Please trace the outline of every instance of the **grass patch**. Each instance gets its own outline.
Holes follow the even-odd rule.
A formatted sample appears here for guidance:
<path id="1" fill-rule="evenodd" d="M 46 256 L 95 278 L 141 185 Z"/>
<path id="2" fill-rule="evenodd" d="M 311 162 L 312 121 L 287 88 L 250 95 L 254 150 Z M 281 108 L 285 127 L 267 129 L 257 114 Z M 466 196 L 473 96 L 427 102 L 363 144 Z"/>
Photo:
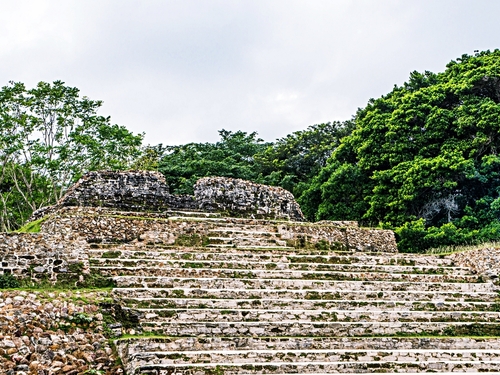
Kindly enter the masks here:
<path id="1" fill-rule="evenodd" d="M 191 247 L 207 246 L 209 243 L 208 237 L 204 236 L 201 236 L 197 234 L 188 234 L 190 235 L 184 234 L 186 235 L 181 235 L 176 238 L 174 245 L 176 246 Z"/>
<path id="2" fill-rule="evenodd" d="M 49 217 L 50 216 L 45 216 L 45 217 L 26 223 L 24 226 L 13 232 L 18 233 L 38 233 L 41 231 L 41 227 L 42 223 L 46 221 Z"/>
<path id="3" fill-rule="evenodd" d="M 115 259 L 120 257 L 122 253 L 120 252 L 122 251 L 108 251 L 103 253 L 102 252 L 101 258 L 111 259 Z"/>

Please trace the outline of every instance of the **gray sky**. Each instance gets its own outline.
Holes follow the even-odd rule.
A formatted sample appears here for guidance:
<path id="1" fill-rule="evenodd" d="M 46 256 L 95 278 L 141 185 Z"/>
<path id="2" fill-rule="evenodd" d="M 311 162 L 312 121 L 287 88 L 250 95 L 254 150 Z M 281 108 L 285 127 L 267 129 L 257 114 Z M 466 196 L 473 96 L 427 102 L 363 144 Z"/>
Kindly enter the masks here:
<path id="1" fill-rule="evenodd" d="M 449 61 L 475 50 L 500 48 L 500 0 L 332 0 L 326 1 L 264 0 L 135 0 L 0 0 L 0 85 L 4 87 L 10 80 L 25 82 L 30 88 L 40 81 L 61 80 L 80 89 L 83 96 L 105 101 L 100 113 L 133 131 L 146 133 L 146 143 L 180 144 L 190 142 L 212 142 L 218 139 L 217 129 L 257 131 L 262 138 L 271 141 L 316 123 L 348 119 L 371 98 L 380 96 L 406 81 L 411 70 L 441 72 Z"/>

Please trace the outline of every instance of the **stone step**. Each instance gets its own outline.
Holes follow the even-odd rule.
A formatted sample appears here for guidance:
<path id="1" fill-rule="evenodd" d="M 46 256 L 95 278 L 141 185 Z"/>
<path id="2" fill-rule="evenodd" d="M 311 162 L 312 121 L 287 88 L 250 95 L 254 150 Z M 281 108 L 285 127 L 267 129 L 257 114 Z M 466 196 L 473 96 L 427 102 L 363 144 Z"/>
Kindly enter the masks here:
<path id="1" fill-rule="evenodd" d="M 264 363 L 268 362 L 283 363 L 310 362 L 312 364 L 319 362 L 326 363 L 344 362 L 348 363 L 354 361 L 365 362 L 432 362 L 436 361 L 473 362 L 500 362 L 500 350 L 496 349 L 480 350 L 448 350 L 438 351 L 431 349 L 404 349 L 383 351 L 379 350 L 326 349 L 290 349 L 285 352 L 267 349 L 259 350 L 229 350 L 203 350 L 181 351 L 158 351 L 140 352 L 133 354 L 128 358 L 138 363 L 146 364 L 150 362 L 157 364 L 182 364 L 186 365 L 193 364 L 229 364 L 233 363 L 242 364 Z"/>
<path id="2" fill-rule="evenodd" d="M 165 322 L 214 322 L 228 323 L 251 322 L 273 323 L 285 322 L 291 323 L 297 321 L 304 323 L 313 322 L 336 322 L 340 323 L 361 322 L 481 322 L 493 323 L 500 322 L 500 313 L 484 311 L 477 312 L 463 311 L 428 311 L 394 310 L 390 311 L 380 310 L 359 311 L 326 309 L 300 310 L 286 308 L 276 309 L 262 309 L 260 305 L 259 308 L 247 309 L 184 309 L 158 308 L 141 308 L 137 309 L 141 314 L 140 323 L 152 323 L 159 324 Z"/>
<path id="3" fill-rule="evenodd" d="M 230 375 L 261 374 L 298 374 L 365 373 L 381 372 L 392 373 L 408 373 L 431 372 L 449 373 L 464 372 L 470 373 L 495 372 L 500 372 L 500 362 L 460 361 L 398 362 L 385 362 L 381 361 L 371 362 L 354 361 L 348 362 L 296 362 L 292 363 L 266 362 L 247 364 L 240 364 L 236 363 L 187 365 L 163 364 L 142 365 L 131 369 L 128 373 L 139 374 L 171 375 L 169 374 L 184 375 L 219 374 Z"/>
<path id="4" fill-rule="evenodd" d="M 357 272 L 323 271 L 281 270 L 225 269 L 183 268 L 173 268 L 166 265 L 162 266 L 161 263 L 156 266 L 139 266 L 128 267 L 116 265 L 117 266 L 98 266 L 94 264 L 91 268 L 103 275 L 109 277 L 130 275 L 137 276 L 166 276 L 182 278 L 231 278 L 239 280 L 246 279 L 294 280 L 299 281 L 306 280 L 329 281 L 387 281 L 410 282 L 455 283 L 482 283 L 484 280 L 481 276 L 473 275 L 435 274 L 401 273 L 377 272 Z"/>
<path id="5" fill-rule="evenodd" d="M 205 222 L 214 226 L 207 229 L 212 230 L 224 231 L 225 230 L 255 232 L 261 232 L 278 233 L 278 225 L 282 225 L 283 221 L 236 218 L 222 217 L 205 217 L 207 218 L 193 216 L 189 217 L 185 216 L 173 216 L 168 218 L 172 221 L 197 222 Z M 287 222 L 287 224 L 299 224 L 301 223 Z"/>
<path id="6" fill-rule="evenodd" d="M 129 353 L 164 351 L 217 350 L 279 350 L 283 351 L 304 349 L 313 350 L 380 350 L 384 351 L 416 349 L 445 350 L 458 350 L 462 349 L 473 350 L 487 350 L 500 348 L 500 338 L 440 337 L 359 337 L 287 337 L 282 336 L 278 337 L 169 337 L 147 338 L 133 338 L 126 340 L 120 340 L 116 343 L 125 346 Z"/>
<path id="7" fill-rule="evenodd" d="M 217 244 L 209 243 L 205 248 L 224 249 L 230 249 L 232 248 L 240 250 L 253 250 L 268 251 L 295 250 L 294 247 L 287 246 L 283 244 L 272 244 L 268 245 L 262 244 Z"/>
<path id="8" fill-rule="evenodd" d="M 213 213 L 201 211 L 191 211 L 169 210 L 165 212 L 165 214 L 170 219 L 178 219 L 182 218 L 186 219 L 193 218 L 221 218 L 221 214 L 213 212 Z"/>
<path id="9" fill-rule="evenodd" d="M 295 320 L 297 321 L 265 322 L 196 322 L 188 321 L 162 322 L 154 321 L 141 323 L 142 330 L 153 334 L 175 336 L 190 336 L 197 337 L 204 335 L 211 337 L 215 336 L 238 337 L 242 336 L 253 337 L 285 336 L 308 337 L 320 337 L 331 336 L 338 337 L 413 336 L 492 337 L 500 337 L 500 323 L 441 322 L 403 322 L 399 321 L 379 322 L 312 322 Z"/>
<path id="10" fill-rule="evenodd" d="M 313 289 L 340 292 L 345 290 L 352 291 L 360 290 L 377 292 L 392 291 L 429 291 L 452 292 L 494 292 L 494 285 L 490 283 L 430 282 L 384 281 L 344 281 L 322 280 L 295 279 L 259 279 L 237 278 L 225 278 L 216 276 L 209 278 L 198 276 L 191 278 L 160 276 L 138 276 L 128 275 L 112 277 L 117 287 L 162 288 L 169 288 L 180 289 L 184 288 L 199 289 L 279 289 L 302 290 Z"/>
<path id="11" fill-rule="evenodd" d="M 278 301 L 289 299 L 294 300 L 310 300 L 314 302 L 337 301 L 350 300 L 354 302 L 358 301 L 379 300 L 394 303 L 399 303 L 417 301 L 427 301 L 436 303 L 447 302 L 487 302 L 496 303 L 498 299 L 498 293 L 493 291 L 485 292 L 478 292 L 456 291 L 448 292 L 436 290 L 426 291 L 409 290 L 405 291 L 378 291 L 362 290 L 360 285 L 360 290 L 348 290 L 336 291 L 316 289 L 291 290 L 287 289 L 234 289 L 230 288 L 218 289 L 196 288 L 141 288 L 113 288 L 113 298 L 136 298 L 149 299 L 164 298 L 184 300 L 194 299 L 207 301 L 214 300 L 245 300 L 256 301 L 270 299 Z"/>
<path id="12" fill-rule="evenodd" d="M 237 229 L 230 227 L 223 227 L 211 229 L 207 232 L 215 234 L 222 237 L 230 237 L 234 235 L 235 237 L 256 236 L 277 238 L 281 238 L 281 234 L 277 232 L 277 227 L 273 227 L 273 230 L 269 231 L 260 231 L 253 229 Z"/>
<path id="13" fill-rule="evenodd" d="M 354 252 L 350 253 L 318 250 L 292 249 L 290 251 L 280 248 L 275 251 L 265 252 L 267 251 L 234 249 L 230 248 L 223 252 L 217 249 L 204 247 L 194 248 L 181 248 L 172 246 L 166 247 L 150 246 L 140 242 L 132 244 L 112 244 L 108 245 L 98 244 L 92 244 L 94 248 L 89 251 L 93 258 L 108 257 L 115 257 L 134 258 L 132 257 L 178 260 L 191 260 L 232 261 L 279 262 L 302 263 L 378 265 L 421 266 L 448 267 L 453 266 L 452 259 L 425 255 L 391 254 L 374 254 Z"/>
<path id="14" fill-rule="evenodd" d="M 244 259 L 230 262 L 225 261 L 202 260 L 198 261 L 174 260 L 158 258 L 154 259 L 150 258 L 128 258 L 126 256 L 111 252 L 104 257 L 98 258 L 94 257 L 90 258 L 90 264 L 94 266 L 133 267 L 163 267 L 167 266 L 173 268 L 191 268 L 214 269 L 236 269 L 269 270 L 275 269 L 284 270 L 323 271 L 356 272 L 375 272 L 398 273 L 463 275 L 470 275 L 470 269 L 463 267 L 445 267 L 423 266 L 381 265 L 343 264 L 299 263 L 291 263 L 287 261 L 269 262 L 262 261 L 258 262 L 248 261 Z M 105 258 L 110 256 L 114 258 Z"/>
<path id="15" fill-rule="evenodd" d="M 224 310 L 233 309 L 259 309 L 274 310 L 278 309 L 297 310 L 335 310 L 390 311 L 406 310 L 413 311 L 445 311 L 449 312 L 456 311 L 500 311 L 500 302 L 473 302 L 413 301 L 361 300 L 339 300 L 335 301 L 290 299 L 214 299 L 198 298 L 194 299 L 182 298 L 167 298 L 143 297 L 133 298 L 121 297 L 120 294 L 114 293 L 115 298 L 121 305 L 131 308 L 159 308 L 182 309 L 220 309 Z"/>
<path id="16" fill-rule="evenodd" d="M 279 239 L 280 238 L 254 237 L 211 237 L 207 237 L 209 242 L 208 247 L 212 247 L 216 245 L 227 247 L 246 248 L 250 247 L 251 248 L 256 246 L 263 247 L 273 247 L 286 248 L 284 247 L 294 248 L 291 246 L 287 246 L 287 242 Z"/>

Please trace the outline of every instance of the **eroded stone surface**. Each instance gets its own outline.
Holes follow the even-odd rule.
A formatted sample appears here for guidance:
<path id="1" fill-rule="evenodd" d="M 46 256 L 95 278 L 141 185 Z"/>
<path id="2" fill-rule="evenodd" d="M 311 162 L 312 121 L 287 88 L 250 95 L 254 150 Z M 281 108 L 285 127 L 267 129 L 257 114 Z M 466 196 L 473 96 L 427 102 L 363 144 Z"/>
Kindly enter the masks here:
<path id="1" fill-rule="evenodd" d="M 232 179 L 220 177 L 206 177 L 197 181 L 194 187 L 196 199 L 201 210 L 226 212 L 238 216 L 250 216 L 258 218 L 267 218 L 284 219 L 296 221 L 305 221 L 304 217 L 292 194 L 284 189 L 279 187 L 273 187 L 254 183 L 239 179 Z"/>
<path id="2" fill-rule="evenodd" d="M 104 334 L 105 326 L 98 304 L 87 302 L 91 300 L 99 300 L 106 296 L 101 293 L 83 293 L 72 291 L 65 292 L 15 291 L 2 291 L 0 295 L 0 369 L 2 374 L 68 374 L 72 375 L 88 373 L 117 374 L 123 373 L 122 367 L 116 364 L 117 357 Z"/>
<path id="3" fill-rule="evenodd" d="M 140 212 L 144 211 L 187 210 L 195 210 L 213 212 L 223 212 L 228 216 L 304 221 L 304 217 L 292 194 L 282 188 L 263 185 L 237 179 L 218 177 L 209 177 L 200 179 L 194 186 L 194 196 L 170 194 L 168 186 L 162 174 L 151 171 L 99 171 L 87 173 L 74 185 L 67 192 L 54 206 L 42 208 L 33 214 L 31 220 L 35 220 L 54 212 L 63 207 L 71 206 L 106 207 L 120 210 Z"/>

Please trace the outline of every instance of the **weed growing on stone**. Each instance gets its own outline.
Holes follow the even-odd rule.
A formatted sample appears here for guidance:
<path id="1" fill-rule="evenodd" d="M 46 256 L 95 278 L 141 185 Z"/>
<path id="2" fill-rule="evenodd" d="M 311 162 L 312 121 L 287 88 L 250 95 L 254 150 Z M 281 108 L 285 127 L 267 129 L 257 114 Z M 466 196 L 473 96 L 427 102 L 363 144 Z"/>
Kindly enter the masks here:
<path id="1" fill-rule="evenodd" d="M 49 217 L 47 216 L 40 219 L 29 222 L 14 232 L 19 233 L 38 233 L 41 231 L 41 227 L 42 223 L 46 221 Z"/>
<path id="2" fill-rule="evenodd" d="M 11 274 L 3 274 L 1 275 L 0 276 L 0 289 L 18 288 L 22 285 L 21 284 L 18 279 Z"/>
<path id="3" fill-rule="evenodd" d="M 101 256 L 101 258 L 111 259 L 115 259 L 120 257 L 122 253 L 120 252 L 122 251 L 106 251 L 108 252 L 104 252 Z"/>

